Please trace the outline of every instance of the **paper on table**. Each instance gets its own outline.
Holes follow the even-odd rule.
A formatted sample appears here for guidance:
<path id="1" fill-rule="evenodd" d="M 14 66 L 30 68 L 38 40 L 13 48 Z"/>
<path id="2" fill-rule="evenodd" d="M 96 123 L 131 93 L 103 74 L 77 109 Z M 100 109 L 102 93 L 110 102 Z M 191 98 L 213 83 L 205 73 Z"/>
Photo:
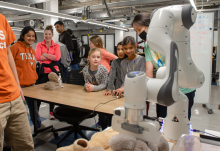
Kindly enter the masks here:
<path id="1" fill-rule="evenodd" d="M 207 144 L 203 143 L 202 146 L 202 151 L 219 151 L 220 149 L 220 147 L 218 146 Z"/>
<path id="2" fill-rule="evenodd" d="M 205 129 L 205 132 L 208 133 L 209 133 L 216 136 L 220 137 L 220 132 L 211 130 Z M 210 136 L 211 135 L 205 134 L 206 135 Z"/>

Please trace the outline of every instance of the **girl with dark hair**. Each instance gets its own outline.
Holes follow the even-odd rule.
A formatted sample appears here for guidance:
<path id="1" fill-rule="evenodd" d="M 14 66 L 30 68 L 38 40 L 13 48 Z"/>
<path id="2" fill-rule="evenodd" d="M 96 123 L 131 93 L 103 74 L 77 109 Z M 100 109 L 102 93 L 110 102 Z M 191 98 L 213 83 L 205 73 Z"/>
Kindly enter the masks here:
<path id="1" fill-rule="evenodd" d="M 58 65 L 59 65 L 58 61 L 60 60 L 61 55 L 60 46 L 52 40 L 53 35 L 53 27 L 50 25 L 48 25 L 45 29 L 44 34 L 44 38 L 43 42 L 38 43 L 36 47 L 36 58 L 38 62 L 39 60 L 42 67 L 41 69 L 42 69 L 39 74 L 39 83 L 46 83 L 48 80 L 49 82 L 48 75 L 52 71 L 58 74 L 60 71 Z M 54 104 L 52 103 L 50 103 L 50 108 L 49 119 L 51 120 L 55 119 L 53 115 Z M 40 102 L 38 100 L 38 111 L 40 107 Z"/>
<path id="2" fill-rule="evenodd" d="M 107 92 L 104 93 L 105 96 L 110 95 L 112 95 L 113 90 L 115 90 L 121 87 L 122 83 L 121 72 L 121 68 L 120 64 L 122 60 L 126 58 L 127 56 L 124 51 L 122 42 L 119 42 L 117 45 L 117 50 L 115 51 L 115 55 L 119 57 L 119 58 L 112 61 L 111 68 L 109 76 L 107 88 Z M 112 116 L 99 116 L 99 122 L 101 123 L 102 127 L 106 128 L 107 126 L 111 126 Z"/>
<path id="3" fill-rule="evenodd" d="M 37 36 L 34 29 L 31 27 L 27 26 L 22 29 L 20 37 L 17 42 L 10 47 L 12 54 L 14 58 L 19 79 L 21 87 L 26 87 L 31 86 L 35 84 L 37 79 L 38 79 L 38 76 L 36 72 L 36 55 L 35 51 L 32 47 L 31 45 L 37 40 Z M 34 119 L 34 110 L 33 112 L 34 101 L 33 99 L 27 98 L 25 97 L 29 110 L 31 119 Z M 45 127 L 42 123 L 41 125 L 41 121 L 39 117 L 38 110 L 37 113 L 35 113 L 37 116 L 37 125 L 38 129 L 41 129 Z"/>
<path id="4" fill-rule="evenodd" d="M 123 45 L 122 42 L 119 42 L 117 45 L 117 50 L 115 51 L 115 55 L 119 57 L 119 58 L 112 61 L 111 68 L 109 76 L 108 84 L 107 88 L 107 92 L 104 93 L 104 95 L 112 95 L 113 90 L 115 90 L 121 87 L 122 83 L 121 74 L 121 69 L 120 65 L 121 61 L 127 57 L 123 49 Z"/>
<path id="5" fill-rule="evenodd" d="M 146 70 L 146 66 L 144 57 L 141 56 L 136 54 L 136 50 L 137 48 L 136 43 L 133 37 L 129 36 L 128 36 L 124 38 L 122 44 L 123 42 L 123 48 L 125 53 L 128 57 L 126 59 L 122 60 L 120 65 L 121 67 L 121 72 L 122 86 L 119 88 L 113 91 L 113 94 L 116 94 L 116 96 L 120 97 L 122 93 L 123 91 L 124 93 L 124 83 L 125 77 L 128 72 L 135 71 L 141 71 L 145 72 Z"/>
<path id="6" fill-rule="evenodd" d="M 150 78 L 156 77 L 157 76 L 153 74 L 154 67 L 156 70 L 165 65 L 165 57 L 162 55 L 161 55 L 150 48 L 146 42 L 144 47 L 146 63 L 146 76 L 148 76 Z M 141 14 L 137 14 L 134 18 L 132 25 L 134 29 L 137 33 L 141 39 L 146 40 L 148 29 L 150 22 L 150 14 L 146 13 L 139 13 Z M 195 91 L 195 89 L 181 88 L 180 86 L 180 91 L 185 94 L 188 98 L 189 99 L 188 114 L 188 118 L 190 121 L 191 115 L 191 109 L 193 105 L 194 101 Z M 160 117 L 165 118 L 167 114 L 167 107 L 157 104 L 156 107 L 157 113 L 157 117 Z"/>

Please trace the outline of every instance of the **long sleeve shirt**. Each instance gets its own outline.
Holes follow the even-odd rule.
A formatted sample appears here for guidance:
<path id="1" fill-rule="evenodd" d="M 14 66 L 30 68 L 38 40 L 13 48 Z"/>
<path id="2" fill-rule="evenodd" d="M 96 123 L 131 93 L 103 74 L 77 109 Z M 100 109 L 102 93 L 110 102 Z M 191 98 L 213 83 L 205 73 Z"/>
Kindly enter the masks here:
<path id="1" fill-rule="evenodd" d="M 99 65 L 97 73 L 94 75 L 97 83 L 97 85 L 94 85 L 94 91 L 100 91 L 106 89 L 108 80 L 108 72 L 106 68 L 107 67 L 102 66 L 104 65 Z M 85 89 L 86 87 L 86 86 L 88 82 L 92 84 L 93 82 L 92 77 L 89 72 L 89 66 L 87 66 L 83 68 L 83 72 L 85 83 Z"/>
<path id="2" fill-rule="evenodd" d="M 121 64 L 121 59 L 119 58 L 114 60 L 113 59 L 111 66 L 110 75 L 109 73 L 109 78 L 108 82 L 107 91 L 111 90 L 112 91 L 117 89 L 121 87 L 122 83 L 121 74 L 121 67 L 120 62 Z"/>
<path id="3" fill-rule="evenodd" d="M 67 48 L 69 52 L 72 52 L 74 47 L 72 42 L 72 38 L 68 32 L 66 31 L 63 32 L 63 33 L 59 35 L 59 42 L 60 42 L 66 45 Z"/>
<path id="4" fill-rule="evenodd" d="M 133 71 L 141 71 L 146 72 L 146 62 L 144 57 L 139 55 L 138 54 L 134 60 L 128 60 L 128 58 L 127 58 L 122 61 L 121 62 L 121 78 L 123 83 L 122 86 L 124 86 L 125 77 L 127 73 Z M 128 72 L 127 71 L 128 69 Z"/>

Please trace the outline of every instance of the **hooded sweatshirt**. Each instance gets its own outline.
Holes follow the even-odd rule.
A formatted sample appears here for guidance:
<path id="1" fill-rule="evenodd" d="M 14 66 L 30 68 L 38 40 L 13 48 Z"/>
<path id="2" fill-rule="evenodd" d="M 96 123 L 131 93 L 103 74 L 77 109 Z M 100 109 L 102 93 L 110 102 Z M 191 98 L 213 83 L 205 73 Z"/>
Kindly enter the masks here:
<path id="1" fill-rule="evenodd" d="M 36 72 L 36 55 L 35 50 L 34 50 L 31 45 L 28 49 L 23 42 L 19 41 L 10 47 L 10 48 L 15 61 L 16 66 L 19 80 L 22 87 L 30 86 L 36 83 L 36 81 L 38 78 L 38 76 Z"/>

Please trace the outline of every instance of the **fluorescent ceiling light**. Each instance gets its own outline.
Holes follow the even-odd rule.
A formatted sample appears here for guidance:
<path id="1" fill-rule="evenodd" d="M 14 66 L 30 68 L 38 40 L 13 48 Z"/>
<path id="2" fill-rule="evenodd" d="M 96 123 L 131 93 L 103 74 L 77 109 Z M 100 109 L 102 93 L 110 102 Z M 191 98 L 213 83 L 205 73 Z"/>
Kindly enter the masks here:
<path id="1" fill-rule="evenodd" d="M 101 21 L 104 22 L 114 22 L 128 20 L 125 18 L 116 18 L 118 19 L 105 20 Z"/>
<path id="2" fill-rule="evenodd" d="M 196 10 L 197 12 L 197 10 L 194 0 L 189 0 L 191 4 L 194 8 Z"/>
<path id="3" fill-rule="evenodd" d="M 10 28 L 14 31 L 22 31 L 23 28 L 17 27 L 12 27 Z M 35 28 L 35 32 L 44 33 L 44 30 L 36 29 Z"/>
<path id="4" fill-rule="evenodd" d="M 120 30 L 127 31 L 129 30 L 126 28 L 119 27 L 114 25 L 106 24 L 101 24 L 97 22 L 88 22 L 86 23 L 97 25 L 106 27 Z"/>
<path id="5" fill-rule="evenodd" d="M 74 21 L 83 22 L 85 23 L 97 25 L 106 27 L 115 28 L 114 26 L 111 26 L 107 24 L 99 22 L 98 23 L 96 22 L 89 22 L 85 21 L 78 17 L 75 17 L 70 15 L 59 13 L 39 9 L 26 6 L 14 4 L 13 3 L 9 3 L 0 1 L 0 8 L 4 8 L 8 9 L 15 10 L 23 12 L 27 12 L 31 13 L 36 14 L 47 16 L 55 17 L 65 19 Z M 125 31 L 129 29 L 125 28 L 117 28 L 120 30 L 125 30 Z"/>

